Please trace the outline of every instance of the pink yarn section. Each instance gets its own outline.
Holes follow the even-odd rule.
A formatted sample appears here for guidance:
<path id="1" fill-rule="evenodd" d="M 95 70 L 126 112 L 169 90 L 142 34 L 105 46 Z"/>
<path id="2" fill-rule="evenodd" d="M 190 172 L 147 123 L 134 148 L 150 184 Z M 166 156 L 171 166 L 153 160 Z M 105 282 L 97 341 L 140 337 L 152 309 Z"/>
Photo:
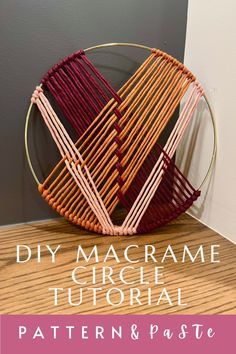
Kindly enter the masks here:
<path id="1" fill-rule="evenodd" d="M 164 153 L 162 153 L 159 158 L 152 170 L 152 171 L 143 186 L 139 194 L 130 210 L 125 219 L 122 226 L 124 228 L 133 228 L 137 231 L 138 226 L 150 203 L 157 189 L 161 182 L 163 175 L 165 172 L 165 164 Z M 203 93 L 203 91 L 199 83 L 195 82 L 193 85 L 192 91 L 189 96 L 171 134 L 168 139 L 163 150 L 164 150 L 165 154 L 172 158 L 177 148 L 190 121 L 194 111 Z"/>
<path id="2" fill-rule="evenodd" d="M 77 159 L 81 164 L 84 162 L 82 157 L 67 133 L 43 92 L 42 88 L 37 87 L 32 97 L 32 102 L 36 103 L 49 130 L 63 158 L 65 156 L 67 157 L 65 163 L 67 167 L 87 201 L 91 209 L 97 217 L 105 233 L 113 233 L 113 226 L 110 217 L 98 192 L 87 167 L 84 165 L 84 173 L 81 168 L 77 163 Z"/>

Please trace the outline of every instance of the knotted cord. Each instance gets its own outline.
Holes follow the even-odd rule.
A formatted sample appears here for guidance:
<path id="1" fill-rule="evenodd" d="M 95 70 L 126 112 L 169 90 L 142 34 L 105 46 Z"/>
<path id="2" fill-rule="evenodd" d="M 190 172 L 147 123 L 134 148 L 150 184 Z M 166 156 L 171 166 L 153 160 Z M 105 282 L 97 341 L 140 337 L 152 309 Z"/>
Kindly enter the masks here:
<path id="1" fill-rule="evenodd" d="M 110 218 L 97 190 L 86 165 L 81 170 L 81 164 L 84 162 L 82 157 L 74 145 L 68 134 L 61 123 L 55 112 L 52 108 L 49 102 L 43 93 L 43 88 L 37 87 L 32 97 L 32 102 L 36 103 L 53 138 L 57 145 L 62 156 L 66 156 L 65 163 L 67 168 L 73 177 L 86 199 L 89 205 L 97 217 L 103 228 L 108 231 L 112 232 L 112 223 Z M 84 177 L 86 173 L 88 180 Z"/>
<path id="2" fill-rule="evenodd" d="M 150 215 L 150 210 L 156 210 L 161 224 L 165 223 L 190 206 L 200 193 L 195 191 L 171 160 L 203 92 L 200 84 L 196 82 L 195 77 L 179 62 L 165 53 L 155 49 L 147 59 L 117 93 L 111 87 L 87 58 L 82 50 L 77 52 L 52 68 L 44 78 L 43 83 L 51 92 L 66 116 L 80 136 L 79 140 L 74 144 L 41 89 L 36 89 L 32 100 L 37 104 L 62 156 L 62 160 L 56 166 L 39 189 L 45 199 L 59 212 L 74 222 L 95 231 L 114 234 L 131 234 L 143 230 L 143 219 Z M 167 125 L 181 100 L 190 88 L 189 97 L 163 149 L 157 143 L 158 139 Z M 113 225 L 110 216 L 119 201 L 129 210 L 121 227 Z M 146 163 L 150 172 L 148 176 L 143 168 Z"/>

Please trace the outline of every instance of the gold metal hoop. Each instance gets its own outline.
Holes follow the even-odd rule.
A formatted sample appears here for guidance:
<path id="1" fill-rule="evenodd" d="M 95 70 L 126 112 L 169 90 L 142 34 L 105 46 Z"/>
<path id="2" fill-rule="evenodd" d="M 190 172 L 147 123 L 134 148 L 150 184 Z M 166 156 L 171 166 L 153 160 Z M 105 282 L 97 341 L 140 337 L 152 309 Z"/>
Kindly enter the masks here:
<path id="1" fill-rule="evenodd" d="M 210 113 L 213 130 L 214 139 L 213 142 L 213 148 L 211 160 L 205 176 L 198 189 L 201 189 L 211 174 L 212 173 L 216 157 L 217 149 L 217 135 L 216 124 L 213 110 L 206 94 L 204 93 L 203 97 L 204 97 L 206 103 Z M 35 181 L 38 185 L 41 184 L 34 169 L 31 161 L 28 144 L 28 130 L 31 112 L 33 104 L 34 103 L 30 103 L 26 116 L 25 123 L 24 137 L 25 145 L 25 150 L 27 161 L 33 177 Z M 83 51 L 88 52 L 98 49 L 107 47 L 120 46 L 134 47 L 143 49 L 150 52 L 152 51 L 152 48 L 144 45 L 133 43 L 120 42 L 116 43 L 107 43 L 94 46 L 88 48 Z M 43 86 L 41 84 L 37 86 Z"/>

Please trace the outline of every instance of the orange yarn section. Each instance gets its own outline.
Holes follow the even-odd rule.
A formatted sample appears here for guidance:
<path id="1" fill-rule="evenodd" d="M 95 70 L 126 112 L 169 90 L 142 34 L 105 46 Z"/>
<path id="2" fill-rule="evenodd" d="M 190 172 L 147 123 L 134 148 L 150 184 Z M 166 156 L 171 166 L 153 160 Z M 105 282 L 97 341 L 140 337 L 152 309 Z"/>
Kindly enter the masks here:
<path id="1" fill-rule="evenodd" d="M 140 169 L 155 145 L 158 139 L 173 115 L 184 95 L 195 78 L 184 66 L 175 59 L 159 50 L 153 49 L 152 53 L 118 92 L 122 100 L 121 105 L 112 98 L 75 144 L 83 158 L 85 164 L 88 168 L 99 193 L 110 216 L 119 202 L 119 195 L 125 194 Z M 39 186 L 39 190 L 45 200 L 58 212 L 72 222 L 92 231 L 101 232 L 102 228 L 83 195 L 77 186 L 75 181 L 65 166 L 63 159 L 55 167 L 43 184 Z M 119 114 L 119 128 L 115 125 Z"/>

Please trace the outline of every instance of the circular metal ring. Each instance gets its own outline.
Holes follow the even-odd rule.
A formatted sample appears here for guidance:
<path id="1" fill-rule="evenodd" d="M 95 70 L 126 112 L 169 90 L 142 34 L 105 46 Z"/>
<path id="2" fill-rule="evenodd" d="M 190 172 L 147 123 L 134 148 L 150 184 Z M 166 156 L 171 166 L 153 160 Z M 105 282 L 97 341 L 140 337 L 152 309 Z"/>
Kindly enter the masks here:
<path id="1" fill-rule="evenodd" d="M 212 172 L 216 157 L 217 147 L 217 137 L 216 124 L 213 110 L 205 92 L 203 96 L 208 107 L 210 113 L 213 129 L 214 138 L 213 143 L 213 148 L 211 160 L 205 176 L 198 189 L 201 189 L 211 174 Z M 25 122 L 24 138 L 25 144 L 25 150 L 27 161 L 33 177 L 35 181 L 38 185 L 41 184 L 35 172 L 31 161 L 28 144 L 28 130 L 31 112 L 33 104 L 31 101 L 28 109 Z M 88 48 L 83 51 L 86 52 L 93 51 L 93 50 L 107 47 L 120 46 L 134 47 L 143 49 L 147 51 L 152 51 L 152 48 L 144 45 L 133 43 L 119 42 L 117 43 L 107 43 L 94 46 Z M 37 86 L 43 86 L 41 84 Z"/>

